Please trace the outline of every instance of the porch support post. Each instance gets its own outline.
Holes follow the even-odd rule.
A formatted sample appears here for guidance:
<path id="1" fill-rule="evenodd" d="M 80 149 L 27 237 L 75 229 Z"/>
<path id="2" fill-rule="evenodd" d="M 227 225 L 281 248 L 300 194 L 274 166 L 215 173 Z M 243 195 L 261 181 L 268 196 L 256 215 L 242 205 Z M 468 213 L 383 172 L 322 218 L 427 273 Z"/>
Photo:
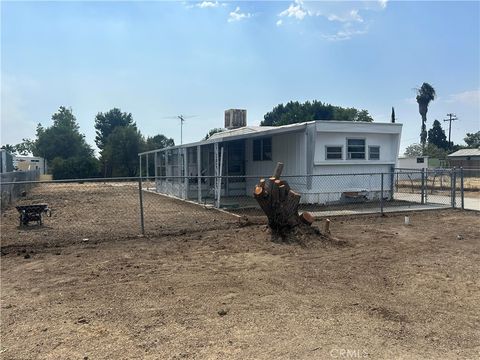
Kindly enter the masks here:
<path id="1" fill-rule="evenodd" d="M 189 186 L 188 169 L 188 160 L 187 156 L 188 152 L 186 147 L 184 147 L 183 150 L 183 172 L 184 180 L 184 199 L 188 199 Z"/>
<path id="2" fill-rule="evenodd" d="M 139 153 L 139 177 L 143 176 L 142 175 L 142 157 Z"/>
<path id="3" fill-rule="evenodd" d="M 316 124 L 308 124 L 306 130 L 306 169 L 307 179 L 306 184 L 308 190 L 312 189 L 312 179 L 314 163 L 315 146 Z"/>
<path id="4" fill-rule="evenodd" d="M 218 185 L 219 169 L 219 149 L 218 142 L 214 143 L 214 171 L 215 177 L 214 181 L 215 187 L 215 200 L 219 197 L 218 193 L 220 190 Z"/>
<path id="5" fill-rule="evenodd" d="M 149 179 L 149 156 L 147 155 L 149 155 L 147 152 L 146 157 L 146 176 L 148 182 Z"/>
<path id="6" fill-rule="evenodd" d="M 216 207 L 219 208 L 220 208 L 221 190 L 222 177 L 223 163 L 224 147 L 222 146 L 221 148 L 219 160 L 219 166 L 218 183 L 218 192 L 216 200 Z"/>
<path id="7" fill-rule="evenodd" d="M 158 152 L 155 152 L 154 155 L 154 175 L 155 189 L 157 189 L 157 185 L 158 167 Z"/>
<path id="8" fill-rule="evenodd" d="M 201 203 L 202 199 L 201 178 L 201 145 L 198 145 L 197 148 L 197 191 L 198 203 Z"/>
<path id="9" fill-rule="evenodd" d="M 166 150 L 165 153 L 165 174 L 167 178 L 171 173 L 169 167 L 169 156 L 170 150 Z M 165 179 L 168 180 L 168 178 Z"/>

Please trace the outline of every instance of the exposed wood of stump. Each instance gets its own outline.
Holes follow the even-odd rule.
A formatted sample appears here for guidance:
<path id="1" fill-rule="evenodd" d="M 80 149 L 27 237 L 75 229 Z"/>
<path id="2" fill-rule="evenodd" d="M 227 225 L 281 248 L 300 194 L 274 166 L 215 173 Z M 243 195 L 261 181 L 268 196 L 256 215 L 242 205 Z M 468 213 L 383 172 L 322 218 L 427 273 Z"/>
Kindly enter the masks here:
<path id="1" fill-rule="evenodd" d="M 268 218 L 269 226 L 274 236 L 280 237 L 284 240 L 288 238 L 293 228 L 309 226 L 313 223 L 314 218 L 310 213 L 306 212 L 299 214 L 298 209 L 301 196 L 291 189 L 287 181 L 279 179 L 283 168 L 283 163 L 278 162 L 273 175 L 267 179 L 261 179 L 254 189 L 254 196 L 261 208 Z"/>

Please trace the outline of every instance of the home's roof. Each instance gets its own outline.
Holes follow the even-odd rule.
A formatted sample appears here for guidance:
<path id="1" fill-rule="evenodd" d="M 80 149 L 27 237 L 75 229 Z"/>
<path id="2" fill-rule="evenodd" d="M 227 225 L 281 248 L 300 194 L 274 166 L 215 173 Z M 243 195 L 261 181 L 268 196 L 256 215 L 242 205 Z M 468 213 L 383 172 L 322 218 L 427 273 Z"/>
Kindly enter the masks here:
<path id="1" fill-rule="evenodd" d="M 461 149 L 453 153 L 448 155 L 448 157 L 457 157 L 476 156 L 480 156 L 480 148 L 473 148 L 471 149 Z"/>
<path id="2" fill-rule="evenodd" d="M 229 130 L 227 130 L 213 134 L 209 139 L 213 139 L 222 138 L 239 135 L 244 135 L 248 134 L 257 133 L 271 129 L 276 127 L 268 126 L 247 126 L 243 127 Z"/>
<path id="3" fill-rule="evenodd" d="M 373 126 L 401 129 L 402 124 L 394 123 L 378 123 L 356 122 L 348 121 L 326 120 L 315 120 L 306 122 L 290 124 L 281 126 L 248 126 L 220 132 L 214 134 L 206 140 L 160 149 L 143 152 L 138 155 L 142 155 L 170 149 L 190 147 L 225 141 L 231 141 L 248 137 L 264 136 L 283 133 L 288 133 L 303 130 L 309 125 L 315 124 L 323 127 L 328 125 L 330 129 L 325 131 L 345 131 L 345 126 L 348 125 L 348 129 L 351 129 L 352 125 L 362 128 Z"/>
<path id="4" fill-rule="evenodd" d="M 259 136 L 289 132 L 297 131 L 305 128 L 309 124 L 315 123 L 315 121 L 308 122 L 298 123 L 281 126 L 248 126 L 220 132 L 214 134 L 206 140 L 202 140 L 197 142 L 178 145 L 172 147 L 148 151 L 138 154 L 142 155 L 159 151 L 163 151 L 168 149 L 172 149 L 202 145 L 225 141 L 227 140 L 231 141 L 244 138 L 250 136 Z"/>

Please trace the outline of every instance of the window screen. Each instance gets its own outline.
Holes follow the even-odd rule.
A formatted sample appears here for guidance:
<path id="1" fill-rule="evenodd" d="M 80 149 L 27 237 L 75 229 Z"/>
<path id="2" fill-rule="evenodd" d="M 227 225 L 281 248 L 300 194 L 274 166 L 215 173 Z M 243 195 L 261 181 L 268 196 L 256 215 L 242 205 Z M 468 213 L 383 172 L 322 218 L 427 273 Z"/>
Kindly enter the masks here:
<path id="1" fill-rule="evenodd" d="M 253 140 L 253 160 L 256 161 L 263 161 L 272 160 L 272 139 L 273 138 L 269 137 L 267 138 L 257 139 Z"/>
<path id="2" fill-rule="evenodd" d="M 372 160 L 379 160 L 380 158 L 380 147 L 378 146 L 369 146 L 369 159 Z"/>
<path id="3" fill-rule="evenodd" d="M 348 159 L 365 159 L 365 139 L 347 139 L 348 155 Z"/>
<path id="4" fill-rule="evenodd" d="M 340 159 L 340 160 L 343 158 L 342 153 L 342 147 L 340 146 L 327 146 L 326 149 L 326 158 L 327 160 Z"/>

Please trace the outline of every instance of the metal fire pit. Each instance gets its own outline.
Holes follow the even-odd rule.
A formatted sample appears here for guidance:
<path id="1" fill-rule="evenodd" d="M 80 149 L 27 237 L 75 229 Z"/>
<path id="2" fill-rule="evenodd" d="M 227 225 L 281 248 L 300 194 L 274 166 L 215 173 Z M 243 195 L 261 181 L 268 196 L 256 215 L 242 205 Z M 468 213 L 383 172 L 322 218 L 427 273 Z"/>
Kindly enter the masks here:
<path id="1" fill-rule="evenodd" d="M 19 218 L 20 226 L 28 226 L 29 222 L 36 221 L 38 225 L 43 225 L 43 214 L 46 213 L 50 218 L 51 214 L 51 210 L 49 209 L 47 204 L 34 204 L 30 205 L 15 206 L 20 215 Z"/>

